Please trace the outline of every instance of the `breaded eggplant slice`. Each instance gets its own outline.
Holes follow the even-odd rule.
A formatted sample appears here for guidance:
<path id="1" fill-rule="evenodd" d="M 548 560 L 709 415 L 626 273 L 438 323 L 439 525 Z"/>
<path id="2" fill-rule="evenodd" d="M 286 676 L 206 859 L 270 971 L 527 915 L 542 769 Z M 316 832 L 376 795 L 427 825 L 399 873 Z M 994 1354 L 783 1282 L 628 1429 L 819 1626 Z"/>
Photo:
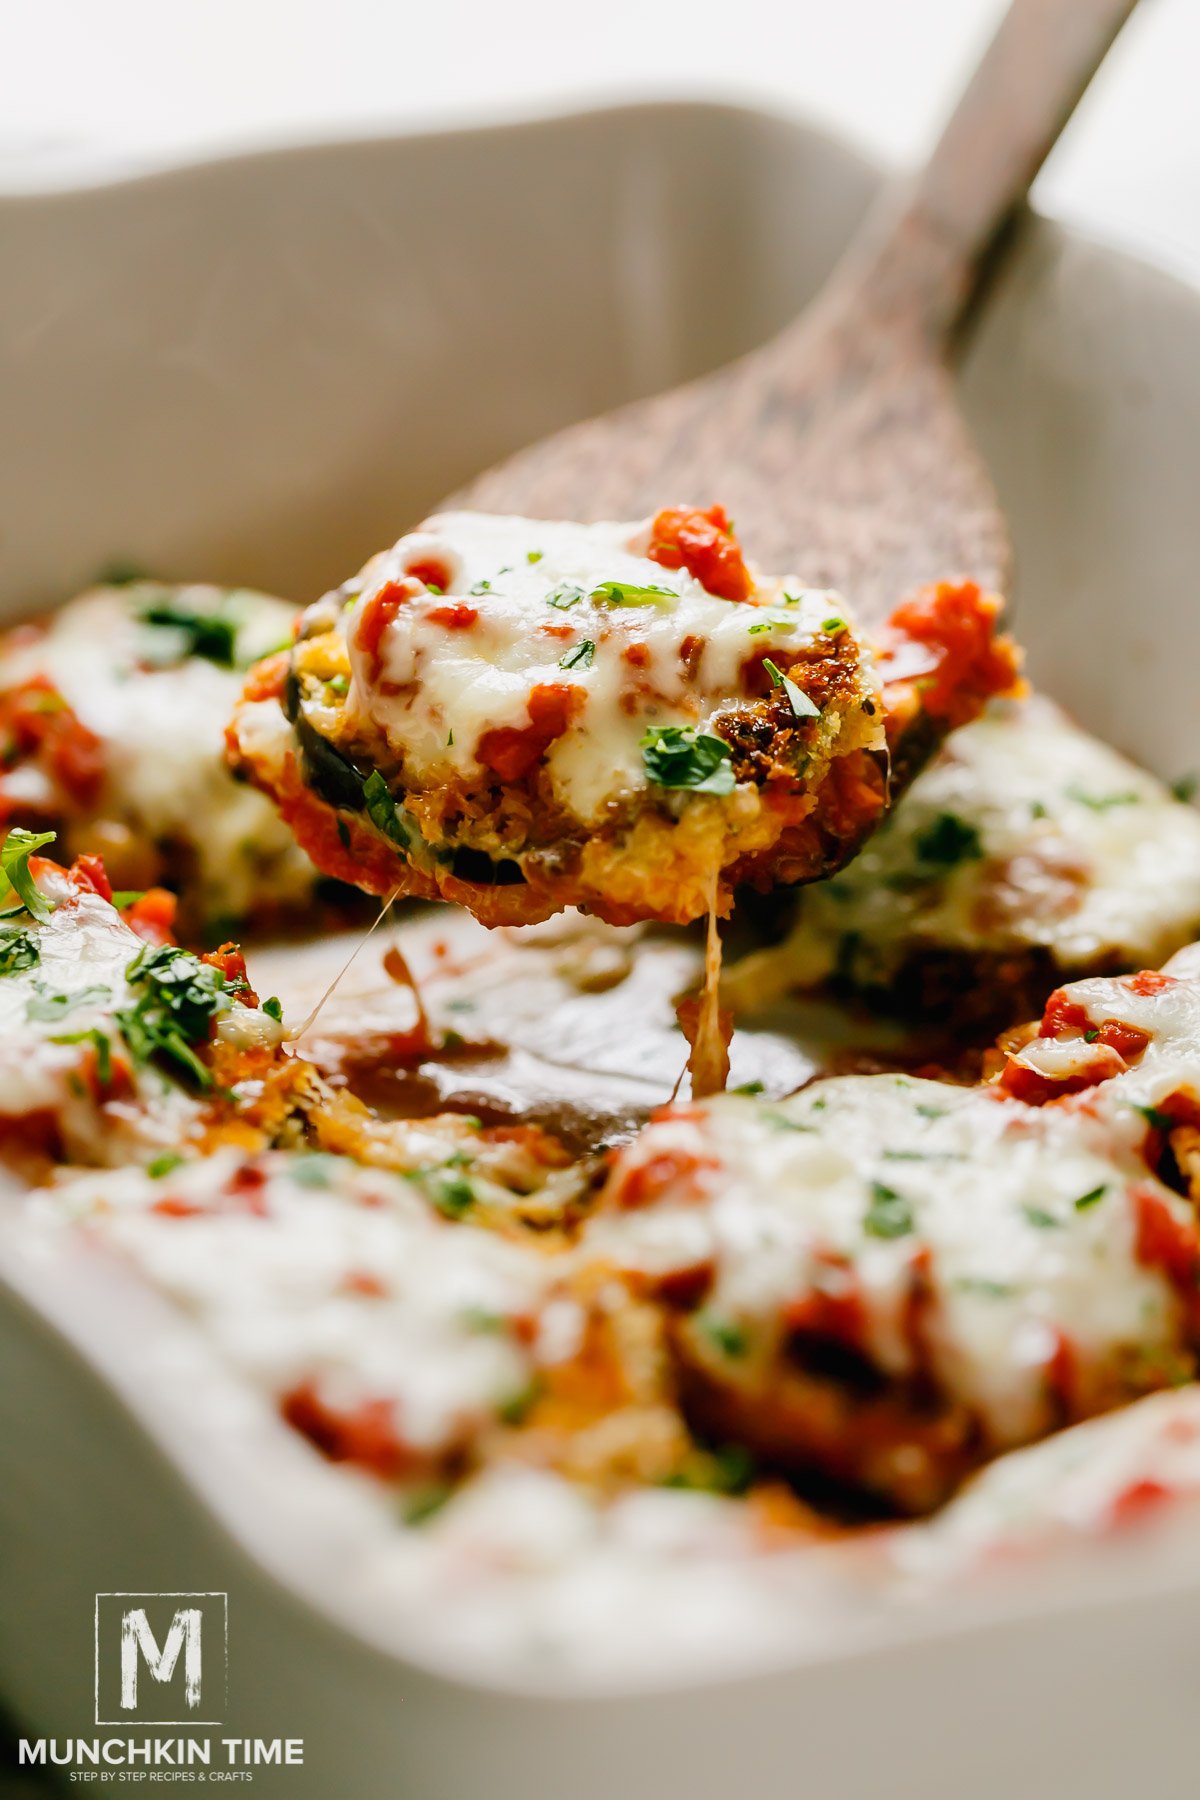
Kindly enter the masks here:
<path id="1" fill-rule="evenodd" d="M 676 1308 L 674 1339 L 688 1412 L 699 1429 L 744 1443 L 768 1462 L 868 1489 L 905 1511 L 932 1508 L 978 1463 L 1141 1394 L 1194 1377 L 1200 1337 L 1200 1246 L 1195 1207 L 1200 1178 L 1200 978 L 1153 973 L 1078 982 L 1054 995 L 1041 1025 L 1013 1046 L 996 1083 L 974 1090 L 891 1074 L 823 1080 L 778 1105 L 732 1096 L 669 1108 L 618 1156 L 584 1245 Z"/>
<path id="2" fill-rule="evenodd" d="M 889 764 L 907 770 L 1016 675 L 1012 648 L 993 634 L 999 604 L 972 587 L 931 589 L 900 610 L 884 644 L 865 643 L 838 596 L 751 573 L 719 507 L 708 512 L 663 512 L 650 522 L 586 526 L 461 513 L 434 517 L 304 614 L 290 658 L 255 670 L 229 734 L 233 765 L 269 792 L 317 867 L 377 894 L 400 892 L 461 902 L 487 924 L 533 922 L 573 905 L 619 924 L 649 918 L 681 922 L 730 907 L 734 886 L 803 882 L 840 867 L 881 820 L 890 801 Z"/>
<path id="3" fill-rule="evenodd" d="M 249 665 L 290 639 L 297 609 L 261 593 L 199 585 L 177 586 L 141 581 L 92 589 L 34 624 L 18 627 L 0 637 L 0 730 L 5 762 L 0 777 L 0 823 L 54 829 L 65 856 L 100 854 L 116 889 L 143 889 L 162 882 L 181 895 L 185 929 L 199 933 L 209 924 L 291 912 L 309 903 L 318 875 L 270 806 L 249 786 L 232 780 L 224 755 L 224 731 Z"/>
<path id="4" fill-rule="evenodd" d="M 747 957 L 727 973 L 723 994 L 738 1010 L 753 1011 L 790 990 L 829 986 L 906 1017 L 931 1016 L 1000 1028 L 1040 1008 L 1050 987 L 1065 978 L 1158 965 L 1193 937 L 1200 923 L 1200 817 L 1161 782 L 1085 732 L 1042 696 L 994 703 L 984 717 L 953 735 L 856 860 L 835 878 L 804 890 L 791 931 L 778 945 Z"/>

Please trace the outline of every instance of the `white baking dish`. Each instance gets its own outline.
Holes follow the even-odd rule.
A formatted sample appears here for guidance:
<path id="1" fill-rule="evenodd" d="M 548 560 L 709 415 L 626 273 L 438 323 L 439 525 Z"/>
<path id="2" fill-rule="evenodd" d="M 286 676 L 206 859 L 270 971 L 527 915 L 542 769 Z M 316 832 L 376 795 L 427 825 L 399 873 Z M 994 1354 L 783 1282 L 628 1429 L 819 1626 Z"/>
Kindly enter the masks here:
<path id="1" fill-rule="evenodd" d="M 875 177 L 853 154 L 791 120 L 701 103 L 637 106 L 518 125 L 254 155 L 85 190 L 0 196 L 0 602 L 7 617 L 62 596 L 116 556 L 168 573 L 252 581 L 303 599 L 339 577 L 472 469 L 565 420 L 687 376 L 757 342 L 811 294 L 868 201 Z M 510 1796 L 711 1800 L 736 1788 L 861 1800 L 873 1795 L 1043 1800 L 1191 1796 L 1197 1750 L 1191 1649 L 1200 1633 L 1200 1545 L 1185 1530 L 1047 1570 L 983 1601 L 849 1627 L 788 1660 L 766 1650 L 696 1684 L 667 1663 L 633 1683 L 438 1657 L 371 1580 L 380 1510 L 355 1483 L 324 1467 L 227 1380 L 184 1325 L 123 1276 L 80 1251 L 39 1252 L 12 1200 L 0 1210 L 0 1686 L 28 1730 L 64 1737 L 93 1736 L 92 1619 L 96 1591 L 223 1590 L 230 1594 L 230 1735 L 305 1737 L 305 1768 L 256 1772 L 255 1791 L 284 1800 L 509 1800 Z M 1200 631 L 1191 590 L 1200 544 L 1193 458 L 1200 422 L 1200 298 L 1156 271 L 1034 219 L 987 313 L 965 369 L 966 402 L 1010 513 L 1020 562 L 1019 623 L 1036 677 L 1095 729 L 1170 777 L 1200 764 L 1192 691 Z"/>

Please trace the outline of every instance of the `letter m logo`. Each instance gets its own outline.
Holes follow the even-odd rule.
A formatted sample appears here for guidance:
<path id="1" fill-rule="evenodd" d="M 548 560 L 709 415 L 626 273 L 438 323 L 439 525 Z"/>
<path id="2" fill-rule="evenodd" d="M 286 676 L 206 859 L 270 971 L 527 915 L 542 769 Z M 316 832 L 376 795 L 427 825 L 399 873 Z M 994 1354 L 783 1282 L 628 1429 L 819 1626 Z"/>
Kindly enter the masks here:
<path id="1" fill-rule="evenodd" d="M 95 1628 L 96 1723 L 219 1724 L 224 1713 L 227 1646 L 227 1595 L 220 1593 L 166 1594 L 101 1593 L 96 1595 Z"/>

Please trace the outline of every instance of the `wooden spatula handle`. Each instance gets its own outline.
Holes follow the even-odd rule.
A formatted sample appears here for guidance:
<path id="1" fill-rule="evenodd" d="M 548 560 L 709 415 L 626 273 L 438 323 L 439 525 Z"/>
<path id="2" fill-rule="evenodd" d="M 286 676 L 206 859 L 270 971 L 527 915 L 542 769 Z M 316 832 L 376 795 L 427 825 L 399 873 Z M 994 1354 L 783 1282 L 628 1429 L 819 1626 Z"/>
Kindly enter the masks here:
<path id="1" fill-rule="evenodd" d="M 868 223 L 836 283 L 845 305 L 847 281 L 873 312 L 898 311 L 936 336 L 949 331 L 971 295 L 977 271 L 990 245 L 1021 201 L 1119 30 L 1133 10 L 1137 0 L 1013 0 L 929 160 L 915 178 L 887 196 Z"/>

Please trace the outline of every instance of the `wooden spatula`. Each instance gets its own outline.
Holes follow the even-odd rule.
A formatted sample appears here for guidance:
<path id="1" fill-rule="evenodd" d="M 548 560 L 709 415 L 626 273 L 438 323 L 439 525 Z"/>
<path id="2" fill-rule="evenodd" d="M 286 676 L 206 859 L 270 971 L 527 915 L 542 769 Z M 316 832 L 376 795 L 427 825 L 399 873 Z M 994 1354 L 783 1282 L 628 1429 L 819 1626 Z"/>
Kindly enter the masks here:
<path id="1" fill-rule="evenodd" d="M 864 624 L 878 623 L 911 587 L 934 578 L 968 576 L 1003 592 L 1009 584 L 1010 545 L 992 486 L 959 412 L 946 357 L 993 248 L 1136 0 L 1014 0 L 929 161 L 915 180 L 884 196 L 818 300 L 779 338 L 711 376 L 562 431 L 488 471 L 448 504 L 496 512 L 581 519 L 636 518 L 668 504 L 725 504 L 751 557 L 762 568 L 842 590 Z"/>

